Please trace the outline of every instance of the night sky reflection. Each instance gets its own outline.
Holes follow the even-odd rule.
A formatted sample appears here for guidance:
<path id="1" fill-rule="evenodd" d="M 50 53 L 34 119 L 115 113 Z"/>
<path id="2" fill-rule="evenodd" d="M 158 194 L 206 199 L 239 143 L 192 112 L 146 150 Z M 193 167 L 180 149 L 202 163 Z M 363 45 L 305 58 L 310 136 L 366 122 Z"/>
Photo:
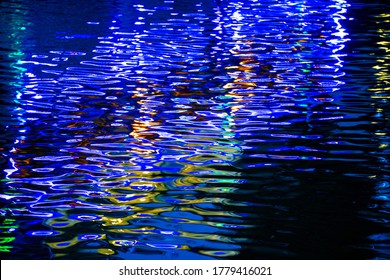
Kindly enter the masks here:
<path id="1" fill-rule="evenodd" d="M 263 1 L 259 0 L 243 1 L 103 1 L 87 4 L 77 1 L 41 3 L 20 0 L 2 2 L 0 37 L 1 111 L 0 115 L 1 147 L 0 165 L 4 171 L 1 181 L 1 217 L 0 250 L 2 259 L 211 259 L 218 258 L 259 259 L 364 259 L 389 258 L 389 247 L 388 112 L 388 39 L 389 15 L 384 6 L 351 0 Z"/>

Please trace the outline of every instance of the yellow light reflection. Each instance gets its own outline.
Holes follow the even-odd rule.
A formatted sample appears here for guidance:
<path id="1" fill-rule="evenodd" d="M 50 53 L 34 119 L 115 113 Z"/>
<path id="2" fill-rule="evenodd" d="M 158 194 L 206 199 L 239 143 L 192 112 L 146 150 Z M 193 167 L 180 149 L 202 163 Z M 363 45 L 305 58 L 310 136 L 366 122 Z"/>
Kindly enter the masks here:
<path id="1" fill-rule="evenodd" d="M 389 71 L 390 67 L 390 41 L 389 36 L 390 30 L 383 28 L 387 20 L 390 16 L 390 14 L 381 14 L 377 16 L 378 22 L 377 20 L 378 27 L 377 31 L 379 35 L 380 40 L 377 42 L 378 48 L 385 51 L 384 55 L 377 58 L 377 65 L 372 67 L 377 71 L 375 74 L 377 83 L 375 87 L 368 89 L 374 93 L 371 97 L 375 99 L 389 99 L 390 97 L 389 93 L 390 89 L 390 75 Z M 382 110 L 379 107 L 378 110 Z M 378 111 L 379 113 L 382 111 Z"/>
<path id="2" fill-rule="evenodd" d="M 376 82 L 375 86 L 369 89 L 372 93 L 371 98 L 382 101 L 383 103 L 387 104 L 390 97 L 390 36 L 389 38 L 390 31 L 387 27 L 389 22 L 390 14 L 386 13 L 378 14 L 376 23 L 378 27 L 377 32 L 379 36 L 379 39 L 377 43 L 378 49 L 384 51 L 382 56 L 378 56 L 376 60 L 377 64 L 372 67 L 375 69 Z M 378 149 L 388 149 L 388 132 L 386 129 L 382 129 L 375 132 L 375 136 L 379 138 L 378 145 Z M 384 111 L 381 107 L 381 103 L 375 102 L 377 117 L 384 117 Z M 378 123 L 373 121 L 373 124 Z"/>

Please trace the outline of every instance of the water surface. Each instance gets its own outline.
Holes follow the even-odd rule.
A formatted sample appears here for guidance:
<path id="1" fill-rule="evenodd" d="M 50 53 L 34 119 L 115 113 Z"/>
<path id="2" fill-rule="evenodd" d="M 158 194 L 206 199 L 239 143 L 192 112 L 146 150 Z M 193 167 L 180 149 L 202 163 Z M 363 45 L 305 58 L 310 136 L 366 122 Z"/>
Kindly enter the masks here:
<path id="1" fill-rule="evenodd" d="M 1 165 L 3 172 L 1 182 L 1 259 L 377 259 L 390 258 L 389 206 L 390 194 L 388 157 L 389 97 L 389 9 L 384 5 L 356 0 L 290 0 L 206 1 L 202 0 L 98 1 L 88 4 L 83 1 L 9 1 L 1 2 L 0 53 L 0 97 Z"/>

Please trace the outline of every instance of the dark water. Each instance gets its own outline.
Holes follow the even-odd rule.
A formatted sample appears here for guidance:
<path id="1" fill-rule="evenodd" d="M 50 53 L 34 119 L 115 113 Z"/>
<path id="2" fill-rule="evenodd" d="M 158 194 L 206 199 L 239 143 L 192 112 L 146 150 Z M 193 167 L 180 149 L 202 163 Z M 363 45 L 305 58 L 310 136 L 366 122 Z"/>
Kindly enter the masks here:
<path id="1" fill-rule="evenodd" d="M 390 87 L 390 9 L 373 1 L 349 0 L 259 0 L 237 1 L 175 0 L 47 1 L 7 0 L 0 3 L 0 119 L 1 212 L 0 259 L 210 259 L 215 258 L 264 259 L 390 259 L 389 95 Z"/>

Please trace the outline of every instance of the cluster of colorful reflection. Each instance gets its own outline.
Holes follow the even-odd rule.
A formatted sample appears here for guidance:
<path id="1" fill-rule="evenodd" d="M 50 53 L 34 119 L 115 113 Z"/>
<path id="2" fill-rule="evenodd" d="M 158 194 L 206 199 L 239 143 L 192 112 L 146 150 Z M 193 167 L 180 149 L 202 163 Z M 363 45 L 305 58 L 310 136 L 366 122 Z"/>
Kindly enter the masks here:
<path id="1" fill-rule="evenodd" d="M 11 51 L 4 49 L 12 74 L 7 85 L 15 102 L 5 104 L 4 129 L 7 134 L 3 151 L 5 171 L 0 198 L 6 204 L 1 210 L 5 258 L 126 259 L 294 258 L 369 258 L 390 256 L 386 246 L 372 253 L 364 236 L 380 242 L 390 238 L 380 230 L 351 237 L 349 229 L 360 230 L 372 222 L 387 224 L 389 188 L 386 178 L 387 119 L 386 114 L 388 83 L 388 57 L 378 57 L 378 85 L 366 82 L 363 70 L 355 70 L 352 53 L 345 49 L 352 36 L 344 26 L 349 6 L 346 0 L 260 0 L 236 1 L 119 0 L 94 3 L 91 8 L 75 1 L 65 4 L 54 2 L 44 8 L 26 1 L 3 3 L 12 27 L 0 34 L 12 42 Z M 43 17 L 59 12 L 59 24 L 41 29 L 51 20 Z M 377 43 L 387 51 L 388 40 L 385 29 L 378 29 L 383 41 Z M 388 21 L 388 14 L 380 14 L 376 20 Z M 357 71 L 357 77 L 345 73 Z M 80 13 L 80 8 L 91 13 Z"/>

